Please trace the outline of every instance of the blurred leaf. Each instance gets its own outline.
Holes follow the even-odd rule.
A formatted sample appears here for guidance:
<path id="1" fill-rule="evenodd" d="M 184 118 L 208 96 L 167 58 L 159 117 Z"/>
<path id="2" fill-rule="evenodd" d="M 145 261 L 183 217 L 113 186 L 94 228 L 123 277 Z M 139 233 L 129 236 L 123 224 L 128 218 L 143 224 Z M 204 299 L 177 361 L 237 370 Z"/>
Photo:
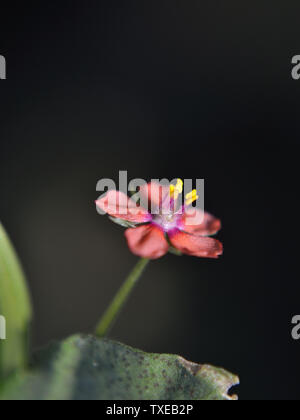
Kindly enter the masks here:
<path id="1" fill-rule="evenodd" d="M 228 395 L 229 388 L 239 383 L 238 378 L 223 370 L 206 365 L 200 365 L 189 362 L 178 356 L 170 355 L 148 354 L 113 341 L 86 336 L 73 336 L 65 341 L 51 346 L 38 355 L 35 366 L 30 373 L 23 375 L 18 375 L 7 383 L 0 396 L 0 400 L 127 400 L 222 400 L 237 399 Z"/>
<path id="2" fill-rule="evenodd" d="M 31 306 L 23 272 L 13 247 L 4 230 L 0 223 L 0 315 L 6 318 L 6 340 L 0 340 L 0 380 L 1 380 L 19 368 L 25 367 L 27 359 L 27 340 L 29 323 L 31 318 Z"/>
<path id="3" fill-rule="evenodd" d="M 116 224 L 121 226 L 125 228 L 135 228 L 136 226 L 136 224 L 132 222 L 127 221 L 119 218 L 109 216 L 109 219 Z"/>
<path id="4" fill-rule="evenodd" d="M 171 246 L 169 246 L 169 252 L 174 255 L 178 256 L 182 256 L 183 255 L 182 252 L 175 248 Z"/>

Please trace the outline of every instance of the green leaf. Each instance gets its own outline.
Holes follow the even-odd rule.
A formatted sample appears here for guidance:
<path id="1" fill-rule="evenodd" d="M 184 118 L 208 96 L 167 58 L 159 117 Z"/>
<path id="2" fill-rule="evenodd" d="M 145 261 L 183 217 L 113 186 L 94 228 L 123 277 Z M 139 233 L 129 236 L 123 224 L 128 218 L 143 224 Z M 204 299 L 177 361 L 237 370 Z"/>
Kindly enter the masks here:
<path id="1" fill-rule="evenodd" d="M 182 256 L 182 252 L 175 248 L 171 246 L 169 246 L 169 253 L 170 253 L 177 256 Z"/>
<path id="2" fill-rule="evenodd" d="M 2 380 L 17 369 L 21 369 L 25 367 L 27 360 L 27 340 L 29 323 L 31 318 L 31 306 L 23 272 L 13 247 L 4 230 L 0 223 L 0 312 L 2 323 L 2 330 L 5 326 L 6 340 L 0 340 L 0 382 Z"/>
<path id="3" fill-rule="evenodd" d="M 110 216 L 109 215 L 109 219 L 114 223 L 125 228 L 135 228 L 136 226 L 136 224 L 132 222 L 127 221 L 122 219 Z"/>
<path id="4" fill-rule="evenodd" d="M 87 336 L 74 336 L 61 343 L 54 344 L 49 348 L 38 354 L 35 365 L 29 373 L 17 376 L 8 382 L 0 395 L 0 400 L 151 400 L 222 400 L 237 399 L 228 395 L 229 388 L 239 383 L 238 378 L 223 370 L 206 365 L 200 365 L 189 362 L 178 356 L 172 355 L 148 354 L 113 341 Z"/>

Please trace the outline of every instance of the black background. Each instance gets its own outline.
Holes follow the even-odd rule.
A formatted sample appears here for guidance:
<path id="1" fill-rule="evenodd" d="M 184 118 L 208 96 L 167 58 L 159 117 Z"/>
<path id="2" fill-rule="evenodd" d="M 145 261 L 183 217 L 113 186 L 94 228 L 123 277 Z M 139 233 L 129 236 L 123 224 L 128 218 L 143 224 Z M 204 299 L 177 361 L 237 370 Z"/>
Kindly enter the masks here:
<path id="1" fill-rule="evenodd" d="M 128 170 L 128 178 L 205 178 L 205 208 L 222 219 L 223 227 L 219 237 L 224 244 L 225 254 L 219 261 L 169 256 L 152 263 L 112 334 L 114 338 L 151 352 L 178 353 L 190 360 L 222 366 L 240 376 L 242 384 L 237 391 L 241 399 L 299 399 L 300 343 L 291 339 L 291 318 L 300 313 L 300 282 L 298 268 L 298 163 L 300 82 L 291 78 L 291 57 L 300 53 L 299 2 L 254 1 L 178 0 L 87 2 L 72 1 L 54 2 L 11 2 L 1 5 L 0 52 L 7 59 L 7 80 L 0 80 L 0 219 L 10 233 L 24 264 L 32 294 L 35 311 L 33 330 L 34 348 L 78 331 L 89 332 L 136 259 L 128 250 L 121 229 L 95 213 L 96 182 L 103 177 L 118 180 L 118 170 Z"/>

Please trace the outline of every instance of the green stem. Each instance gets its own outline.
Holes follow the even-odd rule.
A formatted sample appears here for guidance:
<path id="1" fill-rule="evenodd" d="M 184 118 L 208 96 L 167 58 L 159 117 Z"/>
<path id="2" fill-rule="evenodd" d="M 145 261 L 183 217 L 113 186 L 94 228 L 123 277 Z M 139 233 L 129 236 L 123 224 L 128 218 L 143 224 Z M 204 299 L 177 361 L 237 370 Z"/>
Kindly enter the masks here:
<path id="1" fill-rule="evenodd" d="M 138 262 L 121 287 L 113 300 L 101 319 L 97 327 L 95 332 L 97 337 L 101 337 L 106 336 L 109 331 L 112 327 L 116 319 L 120 313 L 126 302 L 135 285 L 141 276 L 143 272 L 150 260 L 149 259 L 141 258 Z"/>

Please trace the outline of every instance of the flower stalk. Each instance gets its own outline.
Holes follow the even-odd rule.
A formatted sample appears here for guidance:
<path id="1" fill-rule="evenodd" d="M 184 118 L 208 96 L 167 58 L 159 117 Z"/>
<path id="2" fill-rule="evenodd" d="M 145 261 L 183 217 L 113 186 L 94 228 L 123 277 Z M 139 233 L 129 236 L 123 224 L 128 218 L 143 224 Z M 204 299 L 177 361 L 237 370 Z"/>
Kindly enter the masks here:
<path id="1" fill-rule="evenodd" d="M 96 329 L 95 333 L 99 338 L 106 336 L 113 326 L 116 320 L 128 299 L 134 287 L 140 278 L 144 271 L 150 260 L 145 258 L 141 258 L 128 276 L 123 284 L 119 290 L 101 319 Z"/>

